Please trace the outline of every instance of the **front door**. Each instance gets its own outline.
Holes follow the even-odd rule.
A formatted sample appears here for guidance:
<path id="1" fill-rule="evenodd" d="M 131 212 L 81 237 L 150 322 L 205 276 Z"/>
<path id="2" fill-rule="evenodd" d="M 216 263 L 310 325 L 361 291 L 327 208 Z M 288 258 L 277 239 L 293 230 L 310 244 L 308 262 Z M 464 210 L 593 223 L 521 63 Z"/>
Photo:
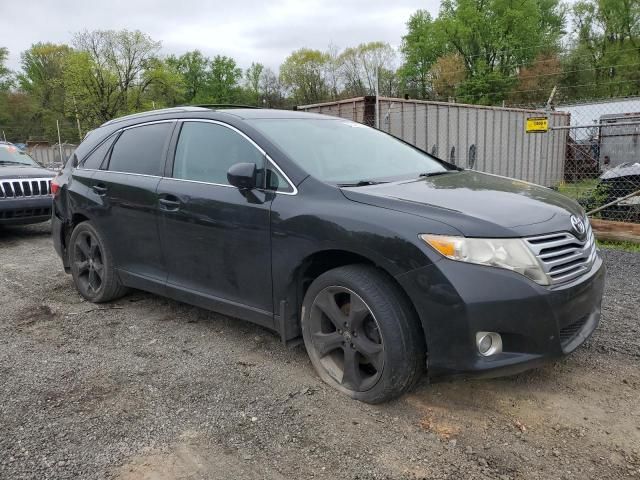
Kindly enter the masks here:
<path id="1" fill-rule="evenodd" d="M 160 221 L 160 236 L 168 271 L 168 287 L 183 291 L 185 300 L 232 314 L 236 307 L 238 315 L 265 324 L 273 314 L 270 243 L 270 205 L 274 194 L 260 190 L 242 191 L 228 184 L 226 173 L 231 165 L 242 162 L 255 163 L 261 169 L 265 161 L 264 154 L 247 138 L 234 128 L 218 121 L 182 121 L 175 151 L 172 173 L 161 180 L 158 186 Z M 254 311 L 255 317 L 241 313 L 241 310 Z"/>

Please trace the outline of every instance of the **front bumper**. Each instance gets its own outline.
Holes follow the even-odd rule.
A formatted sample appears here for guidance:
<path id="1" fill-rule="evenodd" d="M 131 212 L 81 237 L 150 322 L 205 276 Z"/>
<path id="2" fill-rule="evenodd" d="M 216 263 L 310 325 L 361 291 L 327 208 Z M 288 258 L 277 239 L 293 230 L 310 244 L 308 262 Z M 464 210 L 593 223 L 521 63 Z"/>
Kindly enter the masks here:
<path id="1" fill-rule="evenodd" d="M 599 255 L 590 272 L 571 283 L 553 287 L 543 287 L 518 274 L 501 269 L 447 260 L 400 275 L 397 279 L 411 298 L 423 325 L 428 349 L 428 371 L 430 376 L 461 375 L 501 376 L 520 372 L 571 352 L 586 340 L 598 325 L 604 285 L 605 267 Z M 478 331 L 498 332 L 502 337 L 504 352 L 488 357 L 481 356 L 476 347 L 475 336 Z"/>
<path id="2" fill-rule="evenodd" d="M 0 225 L 20 225 L 44 222 L 51 218 L 52 198 L 49 194 L 40 196 L 9 199 L 0 199 Z"/>

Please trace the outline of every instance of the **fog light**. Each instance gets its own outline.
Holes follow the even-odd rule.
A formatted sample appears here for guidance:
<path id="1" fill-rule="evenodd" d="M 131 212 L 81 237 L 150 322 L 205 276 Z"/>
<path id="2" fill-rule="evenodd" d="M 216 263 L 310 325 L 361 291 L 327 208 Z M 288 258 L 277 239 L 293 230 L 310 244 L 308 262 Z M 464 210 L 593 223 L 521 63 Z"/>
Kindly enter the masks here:
<path id="1" fill-rule="evenodd" d="M 479 353 L 484 356 L 490 356 L 502 352 L 502 340 L 500 334 L 493 332 L 476 332 L 476 342 Z"/>

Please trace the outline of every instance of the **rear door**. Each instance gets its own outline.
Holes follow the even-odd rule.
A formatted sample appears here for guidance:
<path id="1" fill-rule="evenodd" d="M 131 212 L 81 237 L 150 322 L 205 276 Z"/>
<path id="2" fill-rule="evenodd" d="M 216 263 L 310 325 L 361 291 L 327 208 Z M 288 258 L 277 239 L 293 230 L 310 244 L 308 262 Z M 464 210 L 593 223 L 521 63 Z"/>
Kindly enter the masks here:
<path id="1" fill-rule="evenodd" d="M 167 146 L 176 121 L 161 121 L 125 128 L 119 135 L 106 158 L 101 169 L 95 172 L 91 180 L 93 192 L 99 200 L 92 216 L 101 232 L 105 235 L 113 253 L 115 263 L 127 283 L 147 289 L 150 285 L 166 282 L 166 271 L 158 236 L 158 199 L 156 190 L 161 178 L 166 159 Z"/>
<path id="2" fill-rule="evenodd" d="M 158 189 L 160 208 L 160 234 L 168 271 L 168 287 L 185 291 L 185 300 L 234 315 L 233 304 L 245 310 L 240 316 L 247 318 L 246 309 L 256 314 L 251 320 L 261 323 L 272 316 L 270 232 L 270 205 L 274 194 L 263 190 L 242 191 L 228 184 L 226 173 L 231 165 L 242 162 L 254 163 L 262 170 L 266 156 L 256 145 L 235 128 L 220 122 L 191 120 L 180 122 L 180 131 L 175 148 L 175 157 L 171 173 L 161 180 Z"/>

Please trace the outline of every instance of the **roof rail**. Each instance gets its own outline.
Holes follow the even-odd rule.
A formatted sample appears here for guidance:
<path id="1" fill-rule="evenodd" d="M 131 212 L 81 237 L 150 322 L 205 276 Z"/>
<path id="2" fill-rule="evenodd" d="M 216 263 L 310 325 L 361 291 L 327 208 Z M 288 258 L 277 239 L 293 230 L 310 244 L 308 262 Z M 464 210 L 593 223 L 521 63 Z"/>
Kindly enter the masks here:
<path id="1" fill-rule="evenodd" d="M 194 105 L 189 105 L 187 106 L 206 108 L 211 108 L 213 109 L 218 108 L 231 109 L 236 108 L 257 109 L 261 109 L 264 107 L 246 105 L 230 104 L 198 104 Z"/>
<path id="2" fill-rule="evenodd" d="M 147 116 L 160 115 L 168 113 L 175 113 L 198 110 L 201 109 L 197 106 L 188 105 L 184 106 L 174 107 L 159 109 L 151 110 L 130 114 L 107 121 L 100 126 L 104 126 L 123 121 Z"/>

